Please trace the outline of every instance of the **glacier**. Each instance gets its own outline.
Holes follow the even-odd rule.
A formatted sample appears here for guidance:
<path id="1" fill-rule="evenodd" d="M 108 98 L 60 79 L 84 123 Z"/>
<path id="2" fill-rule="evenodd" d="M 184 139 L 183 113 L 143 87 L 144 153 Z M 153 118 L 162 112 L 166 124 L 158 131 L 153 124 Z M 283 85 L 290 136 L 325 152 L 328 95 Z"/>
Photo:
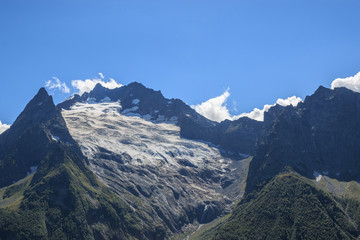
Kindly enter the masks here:
<path id="1" fill-rule="evenodd" d="M 123 109 L 120 102 L 98 101 L 91 101 L 76 103 L 68 110 L 63 109 L 62 114 L 70 133 L 74 139 L 78 143 L 83 154 L 88 160 L 89 169 L 95 173 L 102 182 L 131 205 L 136 197 L 142 201 L 146 210 L 150 216 L 156 215 L 153 221 L 163 221 L 173 232 L 188 224 L 209 222 L 225 211 L 229 211 L 231 204 L 240 198 L 243 193 L 242 188 L 247 171 L 248 161 L 235 160 L 227 156 L 223 156 L 220 148 L 205 142 L 186 139 L 180 136 L 180 127 L 176 125 L 177 117 L 166 119 L 159 116 L 156 120 L 150 121 L 149 116 L 142 116 Z"/>

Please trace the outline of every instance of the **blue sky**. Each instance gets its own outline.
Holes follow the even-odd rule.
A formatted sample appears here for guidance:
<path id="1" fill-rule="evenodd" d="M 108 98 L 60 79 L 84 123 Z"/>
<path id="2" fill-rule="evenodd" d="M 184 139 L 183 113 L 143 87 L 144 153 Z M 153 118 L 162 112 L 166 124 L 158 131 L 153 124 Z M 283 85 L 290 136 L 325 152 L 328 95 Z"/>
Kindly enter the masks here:
<path id="1" fill-rule="evenodd" d="M 333 79 L 353 76 L 360 71 L 360 20 L 358 16 L 360 1 L 306 0 L 291 1 L 287 0 L 187 1 L 111 1 L 67 0 L 39 1 L 0 0 L 0 61 L 1 77 L 0 100 L 0 122 L 11 124 L 29 101 L 45 83 L 55 77 L 69 87 L 69 94 L 54 89 L 50 91 L 57 103 L 75 92 L 71 81 L 98 78 L 101 71 L 105 80 L 112 78 L 122 84 L 138 81 L 151 88 L 161 91 L 168 98 L 180 98 L 192 106 L 222 94 L 229 88 L 230 95 L 227 100 L 227 107 L 231 114 L 235 115 L 276 102 L 278 98 L 286 98 L 294 95 L 303 99 L 314 92 L 320 84 L 329 88 Z"/>

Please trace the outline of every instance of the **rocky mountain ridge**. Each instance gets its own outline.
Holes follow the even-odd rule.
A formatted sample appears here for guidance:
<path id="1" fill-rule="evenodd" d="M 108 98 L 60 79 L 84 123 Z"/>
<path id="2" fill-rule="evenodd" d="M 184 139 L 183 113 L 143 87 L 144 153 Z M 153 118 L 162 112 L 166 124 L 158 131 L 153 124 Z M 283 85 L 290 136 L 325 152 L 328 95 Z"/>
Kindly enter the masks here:
<path id="1" fill-rule="evenodd" d="M 360 220 L 359 215 L 360 197 L 359 192 L 360 148 L 359 144 L 360 134 L 359 114 L 360 110 L 360 94 L 345 88 L 328 89 L 320 86 L 314 94 L 308 97 L 295 108 L 290 107 L 281 109 L 276 116 L 270 127 L 265 131 L 264 136 L 258 143 L 258 147 L 250 164 L 244 197 L 228 219 L 206 231 L 196 239 L 358 239 L 360 232 Z M 252 227 L 260 224 L 263 228 L 259 229 Z"/>
<path id="2" fill-rule="evenodd" d="M 11 127 L 0 136 L 0 235 L 12 239 L 119 239 L 170 239 L 200 224 L 205 224 L 232 211 L 232 204 L 240 200 L 230 217 L 203 234 L 199 239 L 266 239 L 268 235 L 274 238 L 302 239 L 325 236 L 316 234 L 318 230 L 330 233 L 328 226 L 333 226 L 333 239 L 355 239 L 360 231 L 360 196 L 355 195 L 360 189 L 359 181 L 360 94 L 344 88 L 328 89 L 321 87 L 296 107 L 276 105 L 265 112 L 263 123 L 248 118 L 218 123 L 208 120 L 179 99 L 165 99 L 159 91 L 150 90 L 137 82 L 111 90 L 98 85 L 91 92 L 78 95 L 55 106 L 45 89 L 40 89 Z M 265 227 L 258 232 L 250 226 L 260 224 Z M 338 182 L 342 186 L 351 186 L 351 188 L 332 186 Z M 285 211 L 290 205 L 293 210 Z M 317 211 L 319 217 L 312 216 Z"/>
<path id="3" fill-rule="evenodd" d="M 48 149 L 55 145 L 57 136 L 61 136 L 68 145 L 77 145 L 71 137 L 68 131 L 64 120 L 59 111 L 57 111 L 51 96 L 49 96 L 44 88 L 41 88 L 34 98 L 30 101 L 11 127 L 0 136 L 0 186 L 1 187 L 5 186 L 25 177 L 31 171 L 39 166 L 41 160 L 47 153 Z"/>
<path id="4" fill-rule="evenodd" d="M 99 102 L 104 100 L 115 101 L 120 101 L 122 108 L 121 114 L 142 116 L 149 120 L 157 122 L 170 121 L 175 123 L 181 128 L 181 136 L 191 139 L 207 141 L 219 146 L 224 149 L 237 153 L 250 154 L 254 152 L 257 139 L 261 137 L 265 127 L 273 121 L 268 116 L 265 121 L 261 122 L 245 117 L 232 121 L 227 120 L 219 123 L 208 120 L 182 101 L 178 99 L 168 99 L 164 98 L 160 91 L 155 91 L 146 87 L 139 83 L 135 82 L 116 89 L 108 89 L 99 84 L 89 93 L 84 93 L 82 96 L 76 95 L 72 98 L 61 103 L 57 107 L 60 109 L 68 109 L 74 104 L 78 102 L 86 102 L 90 101 Z M 266 115 L 270 116 L 275 109 L 284 108 L 278 105 L 270 109 Z M 231 141 L 235 137 L 239 141 Z"/>
<path id="5" fill-rule="evenodd" d="M 164 239 L 185 231 L 188 225 L 208 222 L 227 211 L 232 202 L 241 197 L 248 161 L 239 161 L 241 155 L 234 158 L 222 156 L 220 149 L 212 144 L 181 138 L 179 123 L 184 118 L 191 118 L 205 126 L 212 126 L 213 122 L 203 117 L 179 100 L 173 100 L 171 104 L 157 92 L 145 88 L 139 84 L 130 84 L 131 92 L 124 91 L 126 96 L 118 95 L 115 99 L 107 89 L 97 86 L 85 99 L 74 98 L 56 107 L 45 89 L 40 89 L 37 95 L 29 103 L 9 130 L 0 135 L 1 149 L 0 160 L 2 175 L 0 198 L 1 215 L 8 220 L 0 222 L 0 229 L 3 236 L 18 239 L 21 234 L 31 239 L 55 239 L 60 236 L 64 238 L 109 239 L 115 238 L 156 239 Z M 6 227 L 28 218 L 31 214 L 39 215 L 38 220 L 46 223 L 37 229 L 38 221 L 30 221 L 29 228 L 15 227 Z M 73 230 L 79 220 L 85 222 L 80 235 L 74 235 Z M 111 149 L 107 143 L 103 145 L 92 141 L 109 138 L 116 148 Z M 61 227 L 64 220 L 69 221 L 70 227 Z M 16 214 L 16 218 L 6 218 L 12 214 Z M 226 188 L 235 190 L 226 194 Z M 112 219 L 117 219 L 115 225 L 111 224 Z"/>
<path id="6" fill-rule="evenodd" d="M 249 172 L 249 180 L 247 186 L 249 190 L 254 186 L 270 179 L 286 167 L 289 167 L 304 176 L 310 178 L 314 178 L 314 172 L 325 173 L 331 177 L 345 181 L 358 180 L 360 175 L 360 145 L 358 140 L 360 136 L 360 94 L 345 88 L 337 88 L 333 90 L 322 87 L 319 87 L 315 93 L 307 98 L 295 108 L 288 108 L 280 113 L 273 125 L 261 142 L 252 162 Z"/>

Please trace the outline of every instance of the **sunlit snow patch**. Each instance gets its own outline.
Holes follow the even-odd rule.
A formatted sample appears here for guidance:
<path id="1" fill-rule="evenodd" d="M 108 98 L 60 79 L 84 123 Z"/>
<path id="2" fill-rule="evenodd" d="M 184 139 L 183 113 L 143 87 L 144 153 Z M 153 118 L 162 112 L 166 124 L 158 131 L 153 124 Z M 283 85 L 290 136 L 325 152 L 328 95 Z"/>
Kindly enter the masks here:
<path id="1" fill-rule="evenodd" d="M 74 99 L 75 95 L 70 96 L 68 99 L 65 100 L 70 100 Z"/>
<path id="2" fill-rule="evenodd" d="M 51 135 L 52 140 L 54 141 L 58 141 L 61 139 L 57 136 Z"/>
<path id="3" fill-rule="evenodd" d="M 4 124 L 2 124 L 1 120 L 0 122 L 0 134 L 1 134 L 6 131 L 6 130 L 10 128 L 10 125 Z"/>
<path id="4" fill-rule="evenodd" d="M 322 178 L 322 176 L 319 172 L 315 171 L 314 172 L 313 174 L 316 179 L 316 182 L 319 182 Z"/>

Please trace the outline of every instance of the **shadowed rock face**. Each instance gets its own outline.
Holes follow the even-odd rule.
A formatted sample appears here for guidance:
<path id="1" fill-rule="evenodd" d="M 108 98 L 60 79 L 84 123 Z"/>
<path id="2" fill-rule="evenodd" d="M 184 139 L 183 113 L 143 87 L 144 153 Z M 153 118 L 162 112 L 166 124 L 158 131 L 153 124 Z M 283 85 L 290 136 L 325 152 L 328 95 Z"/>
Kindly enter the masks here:
<path id="1" fill-rule="evenodd" d="M 62 117 L 60 112 L 56 108 L 52 100 L 52 97 L 48 95 L 45 89 L 41 88 L 37 94 L 27 105 L 23 111 L 16 120 L 9 130 L 0 135 L 0 187 L 8 185 L 15 181 L 23 178 L 31 171 L 31 167 L 36 168 L 47 153 L 49 149 L 56 145 L 58 139 L 69 144 L 75 144 L 67 130 L 65 122 Z"/>
<path id="2" fill-rule="evenodd" d="M 275 105 L 266 112 L 264 114 L 264 121 L 257 121 L 247 117 L 243 117 L 233 121 L 227 120 L 217 123 L 213 126 L 206 126 L 202 125 L 190 118 L 186 118 L 180 123 L 181 131 L 181 135 L 187 138 L 207 141 L 219 146 L 224 149 L 237 154 L 253 155 L 257 149 L 258 143 L 264 136 L 265 132 L 270 128 L 271 128 L 273 123 L 283 110 L 294 108 L 291 105 L 286 107 Z"/>
<path id="3" fill-rule="evenodd" d="M 337 88 L 333 90 L 320 87 L 314 94 L 306 98 L 304 102 L 299 104 L 296 108 L 287 108 L 281 112 L 267 132 L 258 149 L 250 166 L 247 187 L 247 193 L 255 189 L 262 186 L 277 174 L 286 168 L 290 168 L 307 177 L 313 178 L 314 172 L 323 172 L 331 177 L 347 181 L 354 180 L 358 180 L 360 175 L 360 143 L 358 140 L 360 137 L 360 94 L 344 88 Z"/>
<path id="4" fill-rule="evenodd" d="M 244 117 L 237 120 L 233 121 L 226 120 L 213 126 L 208 127 L 202 126 L 194 121 L 190 118 L 186 119 L 180 124 L 181 130 L 181 135 L 187 138 L 196 139 L 212 142 L 213 144 L 221 146 L 222 148 L 235 153 L 248 154 L 253 154 L 255 150 L 257 140 L 262 136 L 265 127 L 264 122 L 261 122 L 247 118 L 248 117 Z"/>

